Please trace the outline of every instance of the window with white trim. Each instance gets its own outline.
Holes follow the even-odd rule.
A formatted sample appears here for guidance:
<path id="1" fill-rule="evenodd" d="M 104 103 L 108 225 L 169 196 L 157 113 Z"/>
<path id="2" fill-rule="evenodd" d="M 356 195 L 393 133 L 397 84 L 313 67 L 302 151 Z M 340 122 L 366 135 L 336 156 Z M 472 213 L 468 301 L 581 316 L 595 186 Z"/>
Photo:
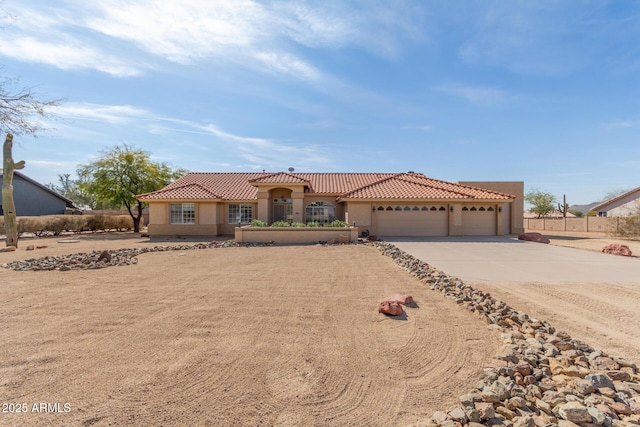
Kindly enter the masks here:
<path id="1" fill-rule="evenodd" d="M 252 222 L 253 218 L 253 204 L 228 204 L 228 220 L 229 224 L 248 224 Z"/>
<path id="2" fill-rule="evenodd" d="M 195 203 L 180 203 L 178 204 L 170 204 L 170 224 L 195 224 Z"/>
<path id="3" fill-rule="evenodd" d="M 336 217 L 336 210 L 334 206 L 326 202 L 321 201 L 317 201 L 310 204 L 306 206 L 305 211 L 305 219 L 307 223 L 313 222 L 323 224 L 327 224 L 335 221 Z"/>

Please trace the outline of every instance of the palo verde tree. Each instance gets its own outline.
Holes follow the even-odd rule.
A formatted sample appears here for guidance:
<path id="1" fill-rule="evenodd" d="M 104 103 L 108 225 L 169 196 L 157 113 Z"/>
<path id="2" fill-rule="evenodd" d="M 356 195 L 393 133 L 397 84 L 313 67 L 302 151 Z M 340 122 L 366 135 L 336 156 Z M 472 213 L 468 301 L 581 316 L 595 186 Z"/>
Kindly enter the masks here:
<path id="1" fill-rule="evenodd" d="M 102 152 L 98 159 L 87 164 L 79 166 L 78 173 L 83 191 L 94 195 L 98 201 L 106 202 L 113 208 L 125 207 L 134 221 L 134 232 L 140 232 L 140 222 L 142 215 L 143 203 L 136 199 L 136 195 L 159 190 L 184 174 L 186 171 L 182 169 L 173 169 L 166 164 L 151 161 L 149 152 L 124 144 Z"/>
<path id="2" fill-rule="evenodd" d="M 531 205 L 530 211 L 538 215 L 538 218 L 543 217 L 548 214 L 555 210 L 556 197 L 551 194 L 534 189 L 526 193 L 524 197 L 524 200 Z"/>
<path id="3" fill-rule="evenodd" d="M 60 104 L 62 100 L 44 101 L 38 100 L 30 87 L 13 92 L 13 86 L 17 80 L 0 77 L 0 134 L 6 134 L 3 146 L 3 172 L 2 201 L 6 239 L 6 246 L 18 247 L 18 240 L 16 212 L 13 194 L 13 170 L 23 169 L 25 165 L 24 161 L 14 162 L 12 155 L 13 143 L 13 135 L 28 134 L 35 136 L 37 132 L 45 129 L 38 119 L 50 116 L 50 108 Z"/>

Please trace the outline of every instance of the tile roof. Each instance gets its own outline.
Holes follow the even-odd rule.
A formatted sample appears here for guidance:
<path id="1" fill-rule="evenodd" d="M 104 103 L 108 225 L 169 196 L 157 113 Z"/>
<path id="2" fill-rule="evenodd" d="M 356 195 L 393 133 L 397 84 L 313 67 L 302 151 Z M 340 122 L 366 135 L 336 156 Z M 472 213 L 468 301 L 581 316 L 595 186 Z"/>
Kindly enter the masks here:
<path id="1" fill-rule="evenodd" d="M 161 190 L 138 196 L 142 201 L 157 200 L 196 199 L 255 200 L 259 184 L 306 184 L 308 193 L 334 196 L 343 199 L 472 199 L 507 200 L 515 196 L 430 178 L 418 173 L 276 173 L 254 172 L 256 173 L 189 173 Z"/>
<path id="2" fill-rule="evenodd" d="M 222 199 L 222 198 L 200 184 L 193 183 L 189 184 L 169 188 L 169 187 L 150 193 L 140 195 L 137 197 L 146 200 L 182 199 Z"/>
<path id="3" fill-rule="evenodd" d="M 249 180 L 250 183 L 288 183 L 311 184 L 308 180 L 301 178 L 290 173 L 279 172 L 262 176 Z"/>
<path id="4" fill-rule="evenodd" d="M 417 173 L 400 173 L 341 195 L 340 199 L 439 199 L 508 200 L 514 198 L 514 196 L 484 189 L 433 179 Z"/>

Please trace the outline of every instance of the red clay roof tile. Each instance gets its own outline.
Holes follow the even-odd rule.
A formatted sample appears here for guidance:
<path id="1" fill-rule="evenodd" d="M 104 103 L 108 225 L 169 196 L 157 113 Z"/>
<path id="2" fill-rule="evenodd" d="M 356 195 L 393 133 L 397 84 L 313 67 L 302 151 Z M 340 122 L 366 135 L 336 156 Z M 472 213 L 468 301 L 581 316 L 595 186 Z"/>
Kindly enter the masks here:
<path id="1" fill-rule="evenodd" d="M 274 184 L 303 183 L 307 185 L 307 192 L 322 195 L 329 195 L 346 199 L 473 199 L 508 200 L 515 196 L 430 178 L 418 173 L 272 173 L 256 172 L 254 173 L 189 173 L 161 190 L 138 196 L 143 201 L 153 200 L 198 199 L 252 200 L 257 198 L 257 187 L 261 184 Z"/>

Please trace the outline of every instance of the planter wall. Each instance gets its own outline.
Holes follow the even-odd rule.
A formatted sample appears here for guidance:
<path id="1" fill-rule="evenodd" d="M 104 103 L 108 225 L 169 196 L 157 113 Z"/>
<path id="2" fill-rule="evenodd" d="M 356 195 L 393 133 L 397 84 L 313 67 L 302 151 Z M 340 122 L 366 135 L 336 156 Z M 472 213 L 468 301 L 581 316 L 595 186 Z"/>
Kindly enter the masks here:
<path id="1" fill-rule="evenodd" d="M 274 242 L 278 244 L 312 244 L 321 241 L 332 241 L 338 243 L 345 243 L 356 241 L 358 237 L 358 227 L 352 227 L 339 228 L 331 227 L 295 227 L 291 228 L 283 227 L 257 227 L 245 226 L 245 227 L 235 227 L 235 241 L 242 243 L 255 243 Z"/>

